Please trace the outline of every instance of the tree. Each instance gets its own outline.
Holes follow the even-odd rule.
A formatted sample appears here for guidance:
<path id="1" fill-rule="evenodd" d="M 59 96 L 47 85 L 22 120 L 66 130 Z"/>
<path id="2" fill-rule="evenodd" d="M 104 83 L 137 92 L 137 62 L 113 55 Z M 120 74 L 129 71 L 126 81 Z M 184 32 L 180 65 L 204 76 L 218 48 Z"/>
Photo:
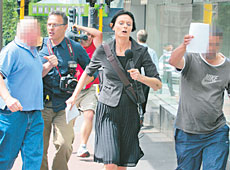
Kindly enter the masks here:
<path id="1" fill-rule="evenodd" d="M 19 17 L 17 11 L 18 6 L 17 1 L 13 0 L 3 0 L 3 8 L 2 25 L 2 30 L 3 46 L 7 45 L 7 44 L 13 40 L 16 34 L 16 27 L 19 20 Z M 47 35 L 46 25 L 47 17 L 39 16 L 40 17 L 36 17 L 39 21 L 41 25 L 41 33 L 43 37 Z M 41 0 L 31 0 L 30 2 L 36 3 L 37 2 Z"/>
<path id="2" fill-rule="evenodd" d="M 41 27 L 41 36 L 43 37 L 47 36 L 47 27 L 46 26 L 48 17 L 44 16 L 37 16 L 36 19 L 38 19 L 39 23 L 40 21 Z M 40 1 L 42 0 L 30 0 L 31 3 L 35 3 Z"/>
<path id="3" fill-rule="evenodd" d="M 16 34 L 16 26 L 19 19 L 18 16 L 17 11 L 15 10 L 17 7 L 17 1 L 13 0 L 3 0 L 3 13 L 2 22 L 3 42 L 3 46 L 4 46 L 14 39 L 14 38 Z"/>

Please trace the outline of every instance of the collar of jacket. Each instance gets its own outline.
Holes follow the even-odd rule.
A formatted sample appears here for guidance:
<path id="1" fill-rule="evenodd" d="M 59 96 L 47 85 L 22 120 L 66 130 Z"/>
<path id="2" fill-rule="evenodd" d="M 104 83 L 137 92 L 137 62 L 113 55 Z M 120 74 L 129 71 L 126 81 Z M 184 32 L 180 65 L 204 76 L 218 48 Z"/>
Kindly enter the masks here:
<path id="1" fill-rule="evenodd" d="M 139 44 L 131 37 L 129 38 L 131 42 L 131 49 L 133 52 L 133 58 L 134 66 L 135 66 L 139 58 L 141 57 L 140 52 L 142 48 L 146 48 L 144 47 Z M 115 50 L 116 48 L 116 43 L 115 39 L 109 43 L 109 45 L 115 58 L 117 61 L 120 68 L 124 71 L 125 71 L 117 57 Z M 125 68 L 130 68 L 129 66 L 129 62 L 128 61 Z"/>
<path id="2" fill-rule="evenodd" d="M 48 45 L 48 41 L 50 41 L 51 45 L 52 48 L 57 47 L 62 47 L 63 49 L 67 48 L 66 39 L 68 41 L 66 37 L 64 37 L 64 39 L 57 45 L 53 46 L 51 42 L 47 36 L 45 39 L 44 37 L 44 44 L 47 45 Z"/>

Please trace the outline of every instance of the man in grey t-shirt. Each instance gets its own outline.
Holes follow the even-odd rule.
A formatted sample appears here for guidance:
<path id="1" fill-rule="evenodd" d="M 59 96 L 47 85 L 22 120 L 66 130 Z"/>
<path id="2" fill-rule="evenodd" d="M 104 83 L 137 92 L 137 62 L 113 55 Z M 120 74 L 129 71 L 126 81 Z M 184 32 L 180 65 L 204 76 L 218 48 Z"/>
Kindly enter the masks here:
<path id="1" fill-rule="evenodd" d="M 229 137 L 228 139 L 229 128 L 226 124 L 226 120 L 223 113 L 224 91 L 227 90 L 228 94 L 230 94 L 230 60 L 220 53 L 219 52 L 219 45 L 222 41 L 223 36 L 222 32 L 212 27 L 210 32 L 209 41 L 209 46 L 206 54 L 186 53 L 186 47 L 190 42 L 193 37 L 192 35 L 186 35 L 184 38 L 184 42 L 177 48 L 173 52 L 170 58 L 169 63 L 177 68 L 181 70 L 181 93 L 178 111 L 176 121 L 176 127 L 175 140 L 178 166 L 176 170 L 199 170 L 203 160 L 203 170 L 209 170 L 213 169 L 218 170 L 225 170 L 229 151 Z"/>

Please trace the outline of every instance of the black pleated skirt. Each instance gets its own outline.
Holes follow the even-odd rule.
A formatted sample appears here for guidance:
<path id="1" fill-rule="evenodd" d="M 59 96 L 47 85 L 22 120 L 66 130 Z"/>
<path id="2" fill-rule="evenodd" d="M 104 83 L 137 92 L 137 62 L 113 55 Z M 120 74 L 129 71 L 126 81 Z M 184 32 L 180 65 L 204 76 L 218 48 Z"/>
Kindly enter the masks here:
<path id="1" fill-rule="evenodd" d="M 134 167 L 138 162 L 140 158 L 144 155 L 139 145 L 138 134 L 140 130 L 140 118 L 138 113 L 136 104 L 133 103 L 126 94 L 123 94 L 117 107 L 111 107 L 99 102 L 98 103 L 96 112 L 95 131 L 95 144 L 94 161 L 97 162 L 107 164 L 115 164 L 119 166 L 130 167 Z"/>

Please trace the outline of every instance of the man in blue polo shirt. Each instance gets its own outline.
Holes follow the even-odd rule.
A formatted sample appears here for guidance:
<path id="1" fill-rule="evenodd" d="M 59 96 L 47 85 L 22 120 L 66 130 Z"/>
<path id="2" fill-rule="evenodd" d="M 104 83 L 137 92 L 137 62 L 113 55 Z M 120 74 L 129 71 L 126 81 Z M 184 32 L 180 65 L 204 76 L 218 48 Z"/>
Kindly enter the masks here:
<path id="1" fill-rule="evenodd" d="M 69 68 L 69 62 L 79 64 L 84 70 L 90 61 L 90 60 L 86 52 L 83 48 L 79 43 L 69 39 L 65 38 L 65 32 L 68 27 L 68 19 L 65 13 L 58 11 L 54 11 L 49 14 L 47 25 L 47 30 L 49 37 L 44 38 L 44 42 L 43 47 L 39 53 L 39 54 L 43 61 L 43 67 L 50 68 L 48 74 L 44 77 L 43 81 L 44 85 L 44 95 L 46 100 L 44 108 L 42 114 L 44 121 L 44 152 L 42 165 L 40 170 L 48 170 L 47 152 L 48 148 L 52 125 L 53 127 L 53 142 L 56 149 L 56 153 L 53 161 L 52 170 L 68 170 L 68 166 L 67 164 L 72 152 L 72 144 L 74 140 L 74 132 L 73 128 L 74 124 L 72 120 L 69 124 L 66 123 L 65 108 L 66 106 L 65 101 L 72 95 L 71 91 L 67 91 L 70 89 L 65 89 L 67 81 L 60 81 L 61 79 L 65 79 L 70 70 Z M 54 68 L 46 66 L 47 60 L 43 58 L 45 56 L 56 56 L 58 60 L 58 66 Z M 75 71 L 76 68 L 71 69 Z M 94 80 L 93 76 L 91 80 Z M 95 78 L 97 75 L 95 73 Z M 70 76 L 70 80 L 72 79 Z"/>
<path id="2" fill-rule="evenodd" d="M 0 128 L 0 170 L 7 170 L 11 169 L 20 149 L 23 162 L 22 170 L 39 170 L 42 162 L 43 144 L 43 129 L 44 125 L 40 110 L 43 110 L 43 95 L 42 74 L 43 68 L 41 60 L 38 56 L 36 46 L 40 37 L 40 30 L 39 23 L 34 18 L 25 18 L 18 23 L 17 28 L 17 34 L 14 40 L 7 45 L 0 53 Z M 47 57 L 49 62 L 50 59 Z"/>

